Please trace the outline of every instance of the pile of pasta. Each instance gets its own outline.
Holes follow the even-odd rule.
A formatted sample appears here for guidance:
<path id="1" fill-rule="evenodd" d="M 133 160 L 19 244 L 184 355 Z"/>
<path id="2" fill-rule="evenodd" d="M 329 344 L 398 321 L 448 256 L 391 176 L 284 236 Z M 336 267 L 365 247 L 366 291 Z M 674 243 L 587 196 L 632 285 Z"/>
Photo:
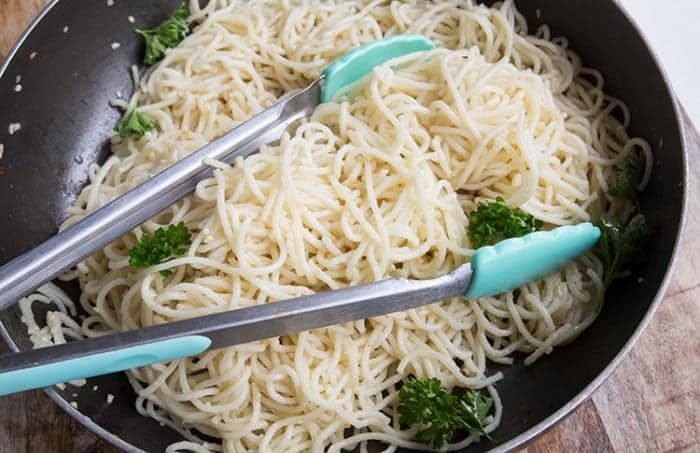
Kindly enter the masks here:
<path id="1" fill-rule="evenodd" d="M 83 262 L 63 277 L 79 281 L 85 319 L 75 320 L 76 305 L 51 284 L 21 303 L 34 343 L 45 345 L 262 304 L 395 276 L 423 279 L 439 276 L 468 261 L 474 250 L 466 234 L 470 215 L 479 201 L 501 198 L 552 227 L 588 221 L 604 213 L 623 214 L 634 207 L 606 195 L 616 164 L 630 154 L 650 156 L 649 145 L 625 132 L 630 118 L 623 103 L 604 94 L 601 74 L 584 66 L 562 38 L 553 39 L 545 27 L 532 34 L 511 0 L 491 8 L 464 1 L 390 1 L 212 0 L 203 8 L 195 0 L 189 4 L 194 31 L 140 80 L 137 92 L 123 108 L 141 110 L 157 120 L 158 129 L 114 143 L 114 153 L 104 164 L 91 166 L 90 182 L 71 209 L 64 228 L 251 117 L 286 93 L 305 86 L 339 56 L 364 43 L 392 34 L 419 33 L 436 42 L 437 50 L 405 56 L 378 67 L 352 89 L 350 96 L 320 105 L 310 118 L 258 153 L 231 164 L 212 162 L 214 176 L 199 183 L 195 192 Z M 127 374 L 138 395 L 137 410 L 180 431 L 186 440 L 170 446 L 169 451 L 340 451 L 382 441 L 389 449 L 426 447 L 411 440 L 417 429 L 399 425 L 395 412 L 400 385 L 409 376 L 439 378 L 444 385 L 486 390 L 497 403 L 485 431 L 496 429 L 503 409 L 494 385 L 502 375 L 486 373 L 488 361 L 509 365 L 516 350 L 527 354 L 526 364 L 579 335 L 595 318 L 594 302 L 602 290 L 602 264 L 592 253 L 545 278 L 499 296 L 474 300 L 452 299 L 413 310 L 208 352 L 199 356 L 132 370 Z M 129 253 L 142 235 L 181 221 L 194 233 L 187 254 L 145 270 L 129 266 Z M 33 317 L 31 304 L 52 302 L 59 307 L 47 315 L 45 327 Z M 447 448 L 457 450 L 477 439 L 471 435 Z M 199 432 L 222 440 L 221 444 L 201 441 Z"/>

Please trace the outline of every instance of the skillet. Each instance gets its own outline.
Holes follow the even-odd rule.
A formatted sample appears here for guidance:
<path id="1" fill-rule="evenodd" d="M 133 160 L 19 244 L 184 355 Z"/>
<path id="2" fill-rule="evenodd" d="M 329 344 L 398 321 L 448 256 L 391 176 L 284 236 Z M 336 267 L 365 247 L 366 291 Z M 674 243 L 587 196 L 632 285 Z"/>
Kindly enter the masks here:
<path id="1" fill-rule="evenodd" d="M 512 367 L 491 366 L 487 372 L 503 371 L 504 379 L 497 385 L 505 406 L 502 422 L 491 438 L 470 447 L 464 451 L 507 450 L 521 446 L 557 422 L 591 394 L 613 370 L 640 335 L 660 301 L 667 286 L 686 211 L 687 183 L 685 149 L 678 107 L 662 70 L 634 23 L 613 0 L 521 0 L 515 2 L 534 30 L 538 24 L 548 23 L 555 34 L 569 38 L 571 48 L 581 55 L 585 65 L 601 70 L 606 79 L 606 92 L 625 100 L 631 112 L 630 134 L 644 137 L 651 143 L 655 156 L 653 177 L 642 198 L 642 210 L 658 232 L 649 252 L 651 259 L 635 271 L 635 278 L 621 280 L 612 287 L 600 318 L 570 346 L 561 347 L 527 368 L 519 361 Z M 89 163 L 104 160 L 109 153 L 108 136 L 121 114 L 107 105 L 117 91 L 127 98 L 132 90 L 128 67 L 142 59 L 143 45 L 132 29 L 160 23 L 181 1 L 177 0 L 116 0 L 110 8 L 104 1 L 54 0 L 43 10 L 0 67 L 0 141 L 6 149 L 0 165 L 0 263 L 4 263 L 54 234 L 87 178 Z M 134 407 L 135 396 L 123 373 L 90 379 L 83 388 L 46 389 L 52 399 L 85 426 L 118 447 L 131 451 L 157 452 L 182 438 L 175 432 L 139 415 Z M 16 306 L 0 314 L 0 332 L 12 350 L 25 350 L 31 346 Z M 61 285 L 77 300 L 77 285 Z M 11 123 L 21 123 L 21 129 L 10 136 L 8 128 Z M 21 76 L 22 91 L 14 92 L 16 76 Z M 111 405 L 106 403 L 106 394 L 116 395 Z M 77 409 L 68 404 L 70 400 L 78 403 Z M 126 19 L 133 15 L 135 25 Z"/>

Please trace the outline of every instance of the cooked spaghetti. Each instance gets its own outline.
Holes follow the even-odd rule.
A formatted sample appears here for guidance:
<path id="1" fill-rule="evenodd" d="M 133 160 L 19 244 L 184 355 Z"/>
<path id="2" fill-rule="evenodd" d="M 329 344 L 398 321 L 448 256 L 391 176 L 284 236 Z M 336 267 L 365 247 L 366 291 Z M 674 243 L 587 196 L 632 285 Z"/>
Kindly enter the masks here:
<path id="1" fill-rule="evenodd" d="M 351 97 L 320 105 L 311 118 L 256 154 L 229 165 L 213 161 L 214 177 L 200 182 L 195 192 L 85 261 L 63 277 L 79 281 L 85 320 L 75 321 L 76 307 L 51 284 L 20 303 L 33 340 L 40 346 L 261 304 L 394 276 L 430 279 L 468 261 L 474 250 L 466 235 L 470 214 L 480 200 L 503 199 L 552 227 L 589 221 L 605 213 L 628 216 L 633 204 L 606 194 L 618 162 L 633 154 L 652 159 L 647 142 L 627 135 L 629 115 L 625 104 L 604 94 L 601 74 L 584 66 L 562 38 L 552 38 L 545 26 L 532 35 L 511 0 L 490 9 L 464 1 L 365 1 L 237 0 L 190 4 L 194 32 L 139 81 L 138 89 L 125 108 L 137 108 L 157 120 L 158 128 L 141 137 L 115 141 L 113 154 L 104 164 L 91 166 L 89 183 L 71 209 L 64 228 L 231 129 L 288 92 L 305 86 L 337 57 L 362 44 L 392 34 L 419 33 L 436 42 L 438 49 L 397 59 L 377 68 L 354 88 Z M 527 353 L 527 364 L 577 336 L 596 318 L 595 302 L 602 294 L 602 263 L 590 253 L 545 278 L 500 296 L 468 301 L 457 298 L 413 310 L 213 351 L 191 358 L 131 370 L 127 375 L 138 395 L 137 410 L 178 430 L 187 440 L 170 446 L 169 451 L 340 451 L 379 441 L 388 447 L 427 448 L 411 440 L 416 430 L 401 427 L 395 414 L 399 386 L 407 376 L 438 377 L 446 386 L 486 389 L 497 403 L 485 431 L 497 429 L 502 409 L 495 386 L 501 375 L 486 375 L 487 360 L 508 365 L 515 351 Z M 143 234 L 182 221 L 194 234 L 186 255 L 146 269 L 129 266 L 129 251 Z M 30 304 L 54 302 L 59 309 L 48 314 L 45 328 L 35 321 Z M 472 435 L 447 448 L 459 449 L 478 439 Z M 221 445 L 199 440 L 197 432 L 221 439 Z"/>

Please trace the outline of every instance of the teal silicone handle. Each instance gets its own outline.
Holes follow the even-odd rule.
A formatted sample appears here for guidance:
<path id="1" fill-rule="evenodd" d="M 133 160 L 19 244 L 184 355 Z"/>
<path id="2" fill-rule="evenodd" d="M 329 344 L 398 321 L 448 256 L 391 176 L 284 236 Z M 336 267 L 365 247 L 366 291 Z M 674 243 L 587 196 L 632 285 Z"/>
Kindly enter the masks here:
<path id="1" fill-rule="evenodd" d="M 31 389 L 40 388 L 59 383 L 106 374 L 198 354 L 208 349 L 211 344 L 211 340 L 205 336 L 194 335 L 162 341 L 84 356 L 79 358 L 44 364 L 8 372 L 0 373 L 0 395 L 4 395 Z"/>
<path id="2" fill-rule="evenodd" d="M 342 56 L 324 70 L 324 82 L 321 94 L 321 102 L 325 103 L 332 99 L 340 89 L 357 81 L 371 72 L 373 68 L 391 59 L 414 52 L 430 50 L 435 47 L 435 43 L 420 35 L 399 35 L 375 41 L 359 47 Z"/>
<path id="3" fill-rule="evenodd" d="M 471 260 L 473 274 L 470 286 L 464 297 L 470 299 L 493 295 L 508 291 L 548 274 L 582 255 L 597 243 L 601 231 L 590 223 L 582 223 L 577 225 L 560 227 L 550 231 L 535 232 L 522 237 L 505 240 L 493 246 L 482 247 L 476 251 Z"/>

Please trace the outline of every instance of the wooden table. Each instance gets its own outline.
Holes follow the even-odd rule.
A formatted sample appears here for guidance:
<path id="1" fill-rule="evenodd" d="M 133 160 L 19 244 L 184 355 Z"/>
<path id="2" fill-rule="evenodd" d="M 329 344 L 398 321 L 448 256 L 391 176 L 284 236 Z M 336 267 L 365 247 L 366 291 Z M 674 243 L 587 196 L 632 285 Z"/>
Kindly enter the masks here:
<path id="1" fill-rule="evenodd" d="M 700 319 L 700 242 L 696 239 L 700 233 L 700 212 L 691 209 L 686 230 L 686 239 L 674 277 L 662 305 L 635 347 L 619 367 L 594 395 L 562 422 L 531 444 L 522 452 L 535 453 L 562 452 L 655 452 L 700 451 L 700 335 L 696 326 Z M 39 390 L 0 399 L 0 451 L 19 453 L 117 452 L 115 448 L 88 431 L 57 407 Z M 44 4 L 46 0 L 0 0 L 0 59 L 4 56 L 31 19 Z M 686 118 L 691 166 L 691 206 L 697 206 L 700 170 L 697 165 L 700 137 Z M 7 352 L 3 344 L 0 353 Z"/>

